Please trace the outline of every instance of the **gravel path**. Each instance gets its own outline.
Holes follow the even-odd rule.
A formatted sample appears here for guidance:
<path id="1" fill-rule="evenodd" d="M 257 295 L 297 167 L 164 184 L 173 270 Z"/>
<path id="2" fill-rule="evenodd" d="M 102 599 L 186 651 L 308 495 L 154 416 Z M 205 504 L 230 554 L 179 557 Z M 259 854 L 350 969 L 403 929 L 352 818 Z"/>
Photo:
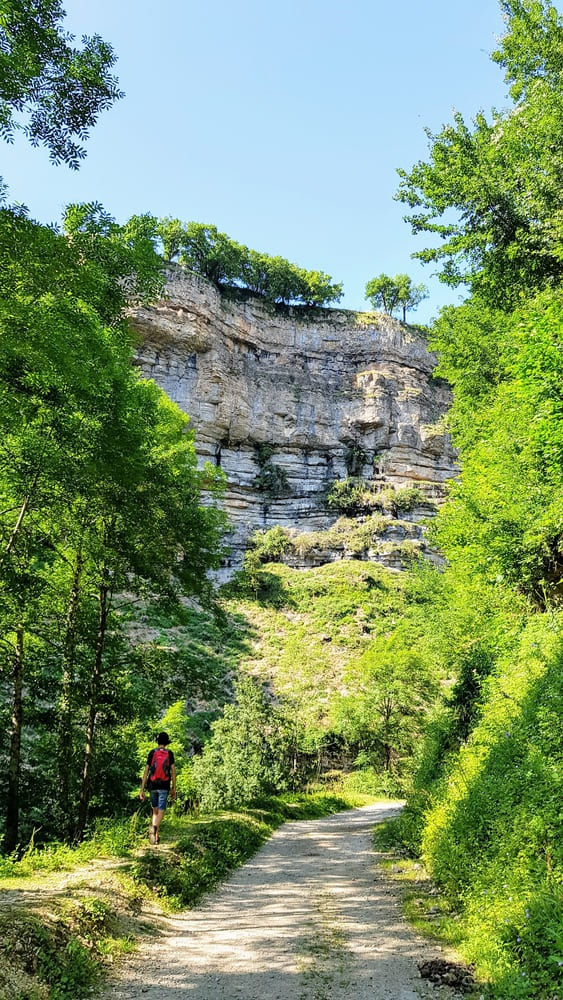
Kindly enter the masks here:
<path id="1" fill-rule="evenodd" d="M 158 921 L 153 942 L 145 941 L 140 952 L 118 969 L 118 977 L 104 993 L 104 998 L 147 998 L 153 1000 L 392 1000 L 417 1000 L 431 997 L 450 998 L 455 995 L 447 986 L 437 990 L 419 977 L 416 962 L 436 956 L 436 948 L 417 938 L 402 919 L 396 890 L 374 863 L 370 834 L 375 823 L 397 813 L 394 804 L 378 804 L 312 821 L 290 822 L 281 827 L 254 858 L 237 871 L 219 891 L 179 917 Z"/>

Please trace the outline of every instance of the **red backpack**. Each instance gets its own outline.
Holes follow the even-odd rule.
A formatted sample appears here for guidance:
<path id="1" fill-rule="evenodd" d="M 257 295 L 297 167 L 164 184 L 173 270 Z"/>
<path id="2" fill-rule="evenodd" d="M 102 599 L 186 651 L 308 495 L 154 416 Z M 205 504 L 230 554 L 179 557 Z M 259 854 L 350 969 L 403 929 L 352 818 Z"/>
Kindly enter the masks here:
<path id="1" fill-rule="evenodd" d="M 149 771 L 149 780 L 151 783 L 160 782 L 168 782 L 170 779 L 170 758 L 169 751 L 162 748 L 157 748 L 153 753 L 152 760 Z"/>

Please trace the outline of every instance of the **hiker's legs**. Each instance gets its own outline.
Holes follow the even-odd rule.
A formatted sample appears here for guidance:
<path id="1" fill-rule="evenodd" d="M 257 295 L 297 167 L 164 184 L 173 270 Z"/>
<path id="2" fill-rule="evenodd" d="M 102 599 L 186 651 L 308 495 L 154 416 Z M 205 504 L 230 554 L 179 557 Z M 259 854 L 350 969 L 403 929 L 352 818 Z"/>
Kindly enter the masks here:
<path id="1" fill-rule="evenodd" d="M 152 824 L 156 834 L 158 834 L 159 828 L 165 813 L 164 809 L 153 808 Z"/>
<path id="2" fill-rule="evenodd" d="M 159 833 L 159 828 L 165 813 L 168 795 L 168 790 L 156 790 L 151 792 L 152 818 L 152 833 L 158 841 Z"/>

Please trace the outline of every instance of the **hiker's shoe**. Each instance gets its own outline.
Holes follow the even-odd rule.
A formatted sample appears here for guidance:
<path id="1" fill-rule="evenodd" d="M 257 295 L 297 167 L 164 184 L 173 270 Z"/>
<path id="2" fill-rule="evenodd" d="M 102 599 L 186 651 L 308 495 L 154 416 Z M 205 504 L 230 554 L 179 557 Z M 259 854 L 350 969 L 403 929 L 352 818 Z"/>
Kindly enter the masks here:
<path id="1" fill-rule="evenodd" d="M 151 827 L 148 834 L 149 842 L 152 846 L 153 845 L 158 842 L 157 839 L 157 835 L 155 832 L 154 827 Z"/>
<path id="2" fill-rule="evenodd" d="M 158 831 L 154 836 L 154 844 L 157 845 L 160 843 L 160 839 Z"/>

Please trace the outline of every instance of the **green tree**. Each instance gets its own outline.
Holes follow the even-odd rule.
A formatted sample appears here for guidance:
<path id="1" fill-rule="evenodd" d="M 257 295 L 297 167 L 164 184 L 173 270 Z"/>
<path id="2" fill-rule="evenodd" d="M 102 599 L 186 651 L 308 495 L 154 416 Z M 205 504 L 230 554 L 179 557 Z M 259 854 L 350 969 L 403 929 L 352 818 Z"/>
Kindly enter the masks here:
<path id="1" fill-rule="evenodd" d="M 347 695 L 336 699 L 333 711 L 333 725 L 348 741 L 367 753 L 373 763 L 385 771 L 393 771 L 401 775 L 411 757 L 425 725 L 429 709 L 435 702 L 437 691 L 436 677 L 433 670 L 415 648 L 407 629 L 401 627 L 388 637 L 378 639 L 363 656 L 346 678 Z"/>
<path id="2" fill-rule="evenodd" d="M 397 297 L 397 303 L 402 308 L 403 314 L 403 322 L 406 322 L 406 315 L 408 310 L 415 310 L 420 303 L 428 296 L 428 290 L 424 284 L 414 284 L 411 278 L 406 274 L 400 274 L 395 277 L 398 286 Z"/>
<path id="3" fill-rule="evenodd" d="M 11 142 L 17 129 L 23 131 L 32 144 L 46 146 L 54 163 L 65 163 L 75 170 L 86 153 L 80 142 L 87 137 L 99 114 L 123 96 L 110 72 L 116 60 L 112 48 L 97 35 L 82 38 L 82 50 L 72 46 L 73 38 L 62 26 L 64 11 L 60 0 L 3 0 L 0 4 L 0 136 Z"/>
<path id="4" fill-rule="evenodd" d="M 201 757 L 194 764 L 194 775 L 204 809 L 232 808 L 251 803 L 262 795 L 282 790 L 287 786 L 289 770 L 289 739 L 282 717 L 269 704 L 257 682 L 249 678 L 241 678 L 236 686 L 236 703 L 225 707 L 223 715 L 213 726 L 213 736 L 205 746 Z"/>
<path id="5" fill-rule="evenodd" d="M 184 224 L 178 220 L 168 217 L 159 220 L 156 226 L 157 234 L 162 243 L 164 258 L 169 261 L 177 260 L 190 269 L 214 282 L 220 287 L 245 288 L 262 297 L 271 305 L 295 305 L 320 306 L 338 301 L 342 295 L 342 285 L 333 283 L 331 278 L 323 272 L 305 270 L 279 256 L 275 257 L 249 249 L 233 240 L 214 226 L 191 222 Z"/>
<path id="6" fill-rule="evenodd" d="M 422 284 L 415 285 L 407 274 L 399 274 L 392 277 L 381 273 L 379 276 L 370 280 L 366 285 L 365 295 L 374 309 L 383 308 L 384 312 L 393 315 L 396 309 L 401 307 L 403 315 L 403 322 L 406 322 L 406 314 L 408 310 L 414 310 L 428 294 L 426 287 Z"/>
<path id="7" fill-rule="evenodd" d="M 219 563 L 222 517 L 214 507 L 200 504 L 201 489 L 214 490 L 218 482 L 216 469 L 197 470 L 192 434 L 186 433 L 187 419 L 154 384 L 141 379 L 132 365 L 132 340 L 122 314 L 127 289 L 144 297 L 160 285 L 161 262 L 152 245 L 152 222 L 143 216 L 120 228 L 98 207 L 73 208 L 67 218 L 69 238 L 31 222 L 20 213 L 4 209 L 0 214 L 0 255 L 3 265 L 0 283 L 0 412 L 4 433 L 0 456 L 0 581 L 4 597 L 0 619 L 6 635 L 5 677 L 10 680 L 12 707 L 10 772 L 19 783 L 25 691 L 38 658 L 44 657 L 44 686 L 51 677 L 49 696 L 55 700 L 60 817 L 68 816 L 72 789 L 77 783 L 68 766 L 78 758 L 79 728 L 85 744 L 78 829 L 84 830 L 96 764 L 96 742 L 101 707 L 109 701 L 108 666 L 119 667 L 115 643 L 107 637 L 119 631 L 113 606 L 117 591 L 145 588 L 172 598 L 179 590 L 206 593 L 206 569 Z M 13 848 L 18 836 L 18 799 L 12 795 L 5 844 Z M 35 656 L 27 668 L 26 649 L 31 646 Z M 41 606 L 41 596 L 48 588 L 50 604 Z M 45 655 L 54 642 L 60 656 Z"/>
<path id="8" fill-rule="evenodd" d="M 365 293 L 373 308 L 377 310 L 381 308 L 389 315 L 393 314 L 398 305 L 398 289 L 396 279 L 382 273 L 377 277 L 370 279 L 366 285 Z"/>
<path id="9" fill-rule="evenodd" d="M 512 0 L 501 4 L 508 28 L 493 58 L 506 69 L 506 81 L 511 85 L 512 107 L 502 112 L 493 110 L 489 119 L 480 112 L 469 126 L 460 113 L 436 135 L 427 129 L 430 149 L 429 159 L 417 163 L 410 171 L 398 170 L 401 179 L 397 196 L 411 211 L 407 218 L 415 234 L 424 233 L 440 239 L 413 255 L 424 261 L 442 264 L 441 279 L 452 286 L 467 282 L 472 291 L 481 291 L 489 304 L 503 308 L 516 304 L 519 295 L 560 282 L 563 271 L 563 156 L 560 138 L 563 126 L 563 90 L 561 83 L 563 20 L 549 0 Z"/>

